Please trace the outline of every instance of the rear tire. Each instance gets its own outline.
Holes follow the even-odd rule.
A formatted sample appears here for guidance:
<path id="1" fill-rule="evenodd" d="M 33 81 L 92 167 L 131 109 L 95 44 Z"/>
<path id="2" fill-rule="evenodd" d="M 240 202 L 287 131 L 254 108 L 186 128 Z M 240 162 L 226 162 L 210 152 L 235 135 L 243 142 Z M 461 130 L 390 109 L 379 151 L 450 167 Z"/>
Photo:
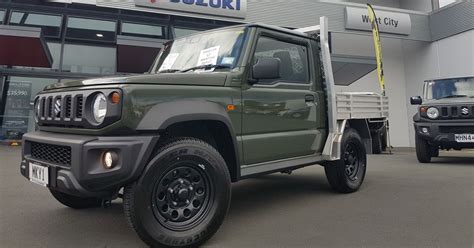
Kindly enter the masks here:
<path id="1" fill-rule="evenodd" d="M 138 181 L 125 187 L 123 205 L 125 214 L 128 222 L 142 240 L 152 247 L 197 247 L 209 239 L 218 229 L 226 216 L 230 203 L 231 196 L 230 177 L 225 161 L 215 148 L 200 140 L 192 138 L 180 138 L 168 142 L 161 147 L 149 164 Z"/>
<path id="2" fill-rule="evenodd" d="M 382 137 L 380 131 L 376 131 L 372 133 L 372 153 L 375 154 L 381 154 L 383 150 Z"/>
<path id="3" fill-rule="evenodd" d="M 61 203 L 66 206 L 75 209 L 81 209 L 99 207 L 102 205 L 102 199 L 98 198 L 89 198 L 79 197 L 71 195 L 61 192 L 50 189 L 50 191 L 54 198 Z"/>
<path id="4" fill-rule="evenodd" d="M 337 191 L 343 193 L 349 193 L 357 191 L 363 183 L 366 172 L 366 151 L 361 139 L 357 131 L 351 128 L 346 128 L 342 137 L 341 150 L 341 160 L 326 162 L 324 166 L 327 179 L 332 188 Z"/>
<path id="5" fill-rule="evenodd" d="M 416 152 L 417 158 L 420 163 L 430 163 L 431 161 L 433 150 L 432 146 L 425 140 L 423 139 L 418 135 L 417 134 L 415 138 Z"/>
<path id="6" fill-rule="evenodd" d="M 434 157 L 439 157 L 439 149 L 438 147 L 434 147 L 433 145 L 431 156 Z"/>
<path id="7" fill-rule="evenodd" d="M 387 128 L 385 125 L 382 129 L 381 139 L 382 141 L 382 151 L 386 151 L 388 146 L 388 137 Z"/>

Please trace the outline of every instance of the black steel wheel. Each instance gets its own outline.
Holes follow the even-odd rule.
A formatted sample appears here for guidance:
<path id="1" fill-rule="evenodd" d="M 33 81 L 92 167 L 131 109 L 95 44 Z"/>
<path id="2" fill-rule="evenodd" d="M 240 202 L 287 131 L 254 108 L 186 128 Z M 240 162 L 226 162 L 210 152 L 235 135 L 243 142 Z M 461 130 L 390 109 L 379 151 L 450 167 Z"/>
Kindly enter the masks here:
<path id="1" fill-rule="evenodd" d="M 329 183 L 334 190 L 344 193 L 349 193 L 357 191 L 363 183 L 366 172 L 366 151 L 361 139 L 357 131 L 351 128 L 346 128 L 342 139 L 341 150 L 341 159 L 336 161 L 331 161 L 324 164 L 326 175 Z"/>
<path id="2" fill-rule="evenodd" d="M 198 165 L 187 162 L 183 162 L 181 166 L 173 168 L 166 173 L 155 185 L 153 195 L 152 193 L 153 208 L 155 215 L 160 224 L 172 230 L 178 231 L 190 229 L 195 224 L 201 220 L 207 213 L 208 206 L 212 204 L 214 187 L 209 177 L 198 168 L 196 168 Z"/>
<path id="3" fill-rule="evenodd" d="M 225 161 L 215 148 L 200 140 L 192 138 L 178 138 L 161 146 L 154 157 L 150 162 L 139 180 L 124 188 L 124 211 L 129 223 L 143 241 L 153 247 L 196 247 L 208 240 L 218 229 L 224 219 L 229 207 L 231 198 L 230 177 Z"/>
<path id="4" fill-rule="evenodd" d="M 359 152 L 360 147 L 359 147 L 353 142 L 348 142 L 343 150 L 344 152 L 343 156 L 343 160 L 344 162 L 346 175 L 349 180 L 354 181 L 358 180 L 359 171 L 364 164 L 362 164 L 359 157 L 360 151 Z"/>

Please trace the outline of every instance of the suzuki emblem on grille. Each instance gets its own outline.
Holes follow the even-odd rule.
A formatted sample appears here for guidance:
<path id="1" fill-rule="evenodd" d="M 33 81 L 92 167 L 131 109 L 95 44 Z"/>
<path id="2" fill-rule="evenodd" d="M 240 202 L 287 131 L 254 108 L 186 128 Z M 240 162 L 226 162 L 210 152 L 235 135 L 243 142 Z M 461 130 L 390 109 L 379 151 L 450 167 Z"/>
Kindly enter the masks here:
<path id="1" fill-rule="evenodd" d="M 54 116 L 57 118 L 59 118 L 61 113 L 61 101 L 60 99 L 56 99 L 54 106 Z"/>
<path id="2" fill-rule="evenodd" d="M 469 109 L 467 107 L 463 107 L 461 110 L 461 113 L 464 115 L 468 115 L 469 113 Z"/>

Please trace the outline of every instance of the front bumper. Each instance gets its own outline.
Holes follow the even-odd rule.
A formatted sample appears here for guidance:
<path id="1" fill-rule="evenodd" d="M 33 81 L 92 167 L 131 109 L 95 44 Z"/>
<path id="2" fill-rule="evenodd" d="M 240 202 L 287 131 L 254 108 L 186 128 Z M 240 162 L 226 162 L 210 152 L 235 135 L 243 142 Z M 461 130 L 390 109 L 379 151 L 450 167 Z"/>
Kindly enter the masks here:
<path id="1" fill-rule="evenodd" d="M 423 139 L 434 145 L 439 146 L 444 149 L 450 149 L 452 148 L 457 149 L 470 148 L 474 148 L 474 143 L 462 143 L 456 142 L 455 138 L 455 134 L 474 134 L 474 124 L 467 122 L 454 122 L 456 123 L 448 122 L 415 122 L 414 125 L 416 134 Z M 424 132 L 423 129 L 425 129 L 429 132 Z"/>
<path id="2" fill-rule="evenodd" d="M 137 179 L 145 167 L 159 136 L 137 136 L 103 137 L 75 135 L 45 132 L 39 131 L 25 134 L 23 140 L 22 158 L 20 169 L 22 175 L 29 179 L 29 163 L 33 162 L 48 167 L 49 179 L 48 187 L 52 189 L 73 195 L 87 197 L 105 197 L 116 191 L 121 187 Z M 102 159 L 104 151 L 114 151 L 118 156 L 116 164 L 108 170 L 103 166 Z"/>

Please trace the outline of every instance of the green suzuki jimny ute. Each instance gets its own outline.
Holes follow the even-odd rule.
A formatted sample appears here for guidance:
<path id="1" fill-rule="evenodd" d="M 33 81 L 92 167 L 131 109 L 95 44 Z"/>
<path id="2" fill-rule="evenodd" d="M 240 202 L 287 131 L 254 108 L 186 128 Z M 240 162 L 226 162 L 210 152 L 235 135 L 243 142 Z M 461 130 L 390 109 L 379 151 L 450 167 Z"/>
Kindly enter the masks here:
<path id="1" fill-rule="evenodd" d="M 259 24 L 249 24 L 208 31 L 166 43 L 148 74 L 110 78 L 101 78 L 50 85 L 37 95 L 34 109 L 38 130 L 24 135 L 21 168 L 22 175 L 31 181 L 46 187 L 59 202 L 71 208 L 95 207 L 119 197 L 123 198 L 124 211 L 129 223 L 144 242 L 153 247 L 192 247 L 201 245 L 216 232 L 226 216 L 231 198 L 231 183 L 261 174 L 294 170 L 308 165 L 323 164 L 330 185 L 337 191 L 346 193 L 358 190 L 364 180 L 366 169 L 366 149 L 371 143 L 367 119 L 337 118 L 334 87 L 328 43 L 327 21 L 322 19 L 321 30 L 315 35 Z"/>

